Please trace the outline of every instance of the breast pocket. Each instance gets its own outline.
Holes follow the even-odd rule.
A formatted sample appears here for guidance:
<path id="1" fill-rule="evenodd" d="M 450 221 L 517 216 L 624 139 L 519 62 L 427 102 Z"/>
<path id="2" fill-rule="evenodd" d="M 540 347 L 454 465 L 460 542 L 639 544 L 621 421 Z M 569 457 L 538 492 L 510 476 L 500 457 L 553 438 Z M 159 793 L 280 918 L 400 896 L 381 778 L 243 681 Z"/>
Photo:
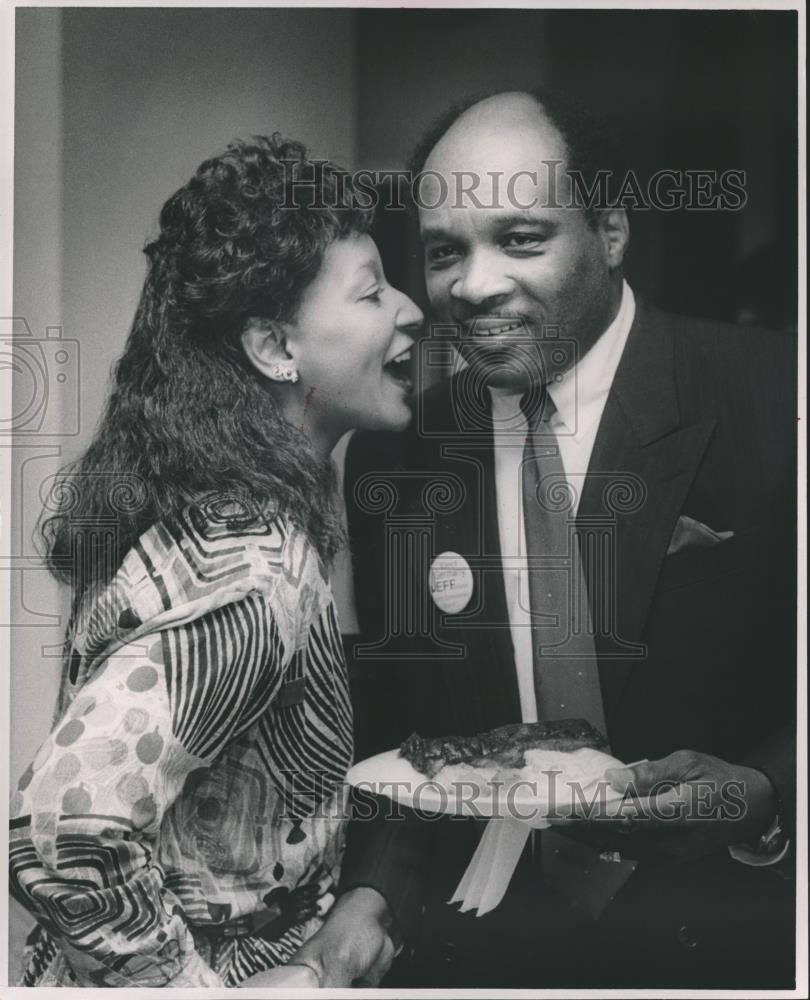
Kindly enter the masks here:
<path id="1" fill-rule="evenodd" d="M 737 532 L 731 537 L 708 547 L 699 546 L 687 547 L 665 558 L 660 575 L 657 590 L 662 592 L 711 582 L 731 574 L 744 572 L 756 563 L 761 547 L 761 532 L 758 528 Z"/>

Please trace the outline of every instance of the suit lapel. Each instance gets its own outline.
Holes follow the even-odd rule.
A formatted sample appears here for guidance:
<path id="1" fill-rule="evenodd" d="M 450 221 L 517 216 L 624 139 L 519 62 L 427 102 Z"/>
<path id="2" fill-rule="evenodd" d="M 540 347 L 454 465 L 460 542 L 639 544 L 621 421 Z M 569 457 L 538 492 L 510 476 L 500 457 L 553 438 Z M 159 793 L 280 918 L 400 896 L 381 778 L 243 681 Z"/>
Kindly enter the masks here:
<path id="1" fill-rule="evenodd" d="M 714 422 L 690 424 L 679 411 L 675 372 L 675 346 L 664 316 L 657 323 L 653 314 L 640 304 L 598 431 L 577 518 L 580 531 L 597 522 L 612 525 L 614 567 L 603 578 L 615 591 L 599 606 L 612 606 L 615 634 L 597 635 L 601 683 L 608 726 L 635 663 L 644 662 L 643 631 L 660 569 L 685 498 L 714 428 Z M 600 598 L 591 592 L 592 609 Z"/>
<path id="2" fill-rule="evenodd" d="M 483 603 L 486 620 L 498 624 L 481 630 L 484 639 L 478 680 L 487 690 L 482 706 L 482 716 L 497 719 L 492 726 L 521 720 L 520 703 L 509 616 L 506 601 L 498 520 L 493 435 L 490 426 L 488 443 L 482 450 L 482 489 L 485 501 L 483 532 L 484 550 L 488 565 L 493 567 L 482 575 L 484 586 Z"/>
<path id="3" fill-rule="evenodd" d="M 441 448 L 442 469 L 451 469 L 464 480 L 467 501 L 451 516 L 439 519 L 436 529 L 436 552 L 454 551 L 464 555 L 474 571 L 475 588 L 468 610 L 479 607 L 468 627 L 446 629 L 443 634 L 452 641 L 463 642 L 466 648 L 464 664 L 448 661 L 444 670 L 454 714 L 462 731 L 479 732 L 505 723 L 520 721 L 520 705 L 500 554 L 492 428 L 488 400 L 482 401 L 479 413 L 487 415 L 488 425 L 478 427 L 474 434 L 460 427 L 455 441 Z M 472 388 L 459 390 L 469 396 Z"/>

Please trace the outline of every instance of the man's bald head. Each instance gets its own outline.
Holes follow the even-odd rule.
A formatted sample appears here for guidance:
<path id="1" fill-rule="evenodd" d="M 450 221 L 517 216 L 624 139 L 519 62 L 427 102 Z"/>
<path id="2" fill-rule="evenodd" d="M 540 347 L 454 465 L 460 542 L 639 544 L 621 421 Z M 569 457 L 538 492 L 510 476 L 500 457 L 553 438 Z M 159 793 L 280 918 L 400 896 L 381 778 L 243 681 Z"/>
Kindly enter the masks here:
<path id="1" fill-rule="evenodd" d="M 565 161 L 568 155 L 567 144 L 564 137 L 540 103 L 531 94 L 520 92 L 507 92 L 489 97 L 475 103 L 460 114 L 429 151 L 424 165 L 426 170 L 451 171 L 475 171 L 485 174 L 487 170 L 497 169 L 498 153 L 506 147 L 525 146 L 541 147 L 548 155 Z"/>
<path id="2" fill-rule="evenodd" d="M 609 173 L 608 191 L 617 189 L 625 172 L 625 165 L 614 141 L 598 119 L 580 104 L 567 96 L 539 88 L 531 91 L 503 91 L 466 99 L 454 105 L 435 121 L 416 146 L 407 164 L 413 178 L 423 173 L 429 156 L 433 169 L 437 161 L 432 154 L 442 158 L 440 167 L 458 171 L 473 171 L 487 163 L 484 171 L 493 169 L 492 158 L 499 142 L 512 143 L 524 141 L 530 136 L 541 141 L 550 158 L 562 160 L 562 169 L 577 172 L 589 187 L 601 170 Z M 453 166 L 443 155 L 441 145 L 446 137 L 448 146 L 464 150 L 463 160 L 456 154 L 457 163 Z M 596 212 L 586 206 L 586 214 L 592 223 Z"/>
<path id="3" fill-rule="evenodd" d="M 543 104 L 534 93 L 519 91 L 504 91 L 467 103 L 466 108 L 457 113 L 455 120 L 447 130 L 456 127 L 461 129 L 481 124 L 492 124 L 497 122 L 516 125 L 534 125 L 542 121 L 551 121 Z"/>

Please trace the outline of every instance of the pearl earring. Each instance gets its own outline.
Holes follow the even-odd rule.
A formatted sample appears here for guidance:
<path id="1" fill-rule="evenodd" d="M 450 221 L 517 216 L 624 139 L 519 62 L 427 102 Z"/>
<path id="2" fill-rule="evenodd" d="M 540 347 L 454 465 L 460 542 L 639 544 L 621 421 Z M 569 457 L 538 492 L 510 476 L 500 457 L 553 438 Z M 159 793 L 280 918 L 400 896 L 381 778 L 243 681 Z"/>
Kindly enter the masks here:
<path id="1" fill-rule="evenodd" d="M 271 367 L 270 375 L 273 379 L 279 381 L 287 381 L 295 384 L 299 379 L 299 375 L 297 370 L 291 366 L 277 363 Z"/>

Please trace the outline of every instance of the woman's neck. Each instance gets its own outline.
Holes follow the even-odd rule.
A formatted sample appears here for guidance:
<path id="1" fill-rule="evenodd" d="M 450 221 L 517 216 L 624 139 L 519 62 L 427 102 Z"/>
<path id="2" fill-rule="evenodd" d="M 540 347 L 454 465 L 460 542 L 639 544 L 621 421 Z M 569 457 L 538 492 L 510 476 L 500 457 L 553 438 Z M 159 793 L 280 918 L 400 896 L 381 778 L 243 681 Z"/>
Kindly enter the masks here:
<path id="1" fill-rule="evenodd" d="M 313 451 L 324 458 L 328 458 L 335 446 L 348 428 L 340 428 L 333 421 L 327 424 L 314 403 L 315 387 L 310 387 L 287 397 L 281 407 L 285 419 L 309 438 Z"/>

